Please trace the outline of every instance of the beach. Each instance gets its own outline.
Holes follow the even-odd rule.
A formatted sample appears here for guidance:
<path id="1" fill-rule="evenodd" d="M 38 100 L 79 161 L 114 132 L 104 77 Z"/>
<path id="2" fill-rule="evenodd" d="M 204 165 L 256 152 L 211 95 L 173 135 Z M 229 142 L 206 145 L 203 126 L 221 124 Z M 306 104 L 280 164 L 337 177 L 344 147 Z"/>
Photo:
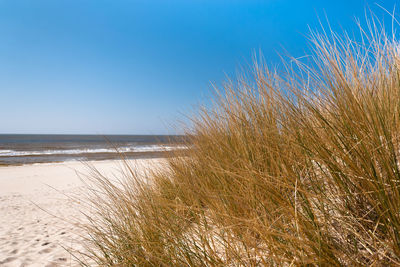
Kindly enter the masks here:
<path id="1" fill-rule="evenodd" d="M 83 212 L 90 213 L 90 210 L 82 210 L 83 206 L 80 200 L 84 201 L 87 189 L 81 179 L 85 177 L 91 172 L 87 165 L 77 161 L 59 163 L 47 163 L 0 167 L 0 266 L 78 266 L 77 262 L 67 250 L 83 251 L 82 241 L 84 237 L 82 232 L 76 224 L 85 222 Z M 123 166 L 123 162 L 119 160 L 107 160 L 105 161 L 93 161 L 87 162 L 102 173 L 111 177 L 118 177 Z M 147 166 L 160 163 L 163 159 L 137 159 L 130 162 L 139 170 L 143 170 Z"/>

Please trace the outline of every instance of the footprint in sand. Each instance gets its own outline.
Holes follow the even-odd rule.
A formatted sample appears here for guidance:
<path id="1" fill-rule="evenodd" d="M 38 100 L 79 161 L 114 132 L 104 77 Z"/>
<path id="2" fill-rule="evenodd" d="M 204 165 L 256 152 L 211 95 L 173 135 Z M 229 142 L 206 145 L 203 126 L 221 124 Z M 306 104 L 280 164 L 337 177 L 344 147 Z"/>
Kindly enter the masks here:
<path id="1" fill-rule="evenodd" d="M 16 257 L 7 257 L 9 258 L 4 259 L 6 260 L 0 261 L 0 265 L 8 263 L 13 261 L 17 259 Z"/>
<path id="2" fill-rule="evenodd" d="M 50 253 L 52 250 L 51 248 L 45 248 L 47 249 L 40 250 L 39 253 L 40 254 Z"/>

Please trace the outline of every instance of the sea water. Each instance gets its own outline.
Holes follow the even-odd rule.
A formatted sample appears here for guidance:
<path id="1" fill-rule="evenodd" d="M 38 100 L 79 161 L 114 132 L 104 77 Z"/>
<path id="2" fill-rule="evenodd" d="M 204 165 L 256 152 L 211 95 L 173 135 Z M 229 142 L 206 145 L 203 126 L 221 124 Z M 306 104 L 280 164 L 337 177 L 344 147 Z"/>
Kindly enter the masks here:
<path id="1" fill-rule="evenodd" d="M 0 165 L 13 165 L 52 162 L 58 162 L 76 160 L 99 160 L 127 158 L 143 158 L 158 157 L 162 156 L 165 152 L 185 148 L 183 144 L 184 140 L 184 136 L 170 135 L 72 135 L 37 135 L 15 134 L 0 134 Z"/>

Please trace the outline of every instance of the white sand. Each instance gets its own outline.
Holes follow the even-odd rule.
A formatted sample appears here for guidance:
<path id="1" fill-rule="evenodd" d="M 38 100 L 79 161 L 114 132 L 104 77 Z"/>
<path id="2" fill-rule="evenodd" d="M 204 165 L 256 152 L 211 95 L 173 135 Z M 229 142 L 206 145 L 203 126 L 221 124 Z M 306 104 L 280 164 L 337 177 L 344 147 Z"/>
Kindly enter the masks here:
<path id="1" fill-rule="evenodd" d="M 76 266 L 77 262 L 73 258 L 63 247 L 81 250 L 83 249 L 79 242 L 82 238 L 78 229 L 71 223 L 84 219 L 80 212 L 81 206 L 68 196 L 80 196 L 85 189 L 77 173 L 84 175 L 89 173 L 89 169 L 80 162 L 69 162 L 67 163 L 56 163 L 0 167 L 0 266 Z M 121 169 L 121 161 L 99 161 L 91 163 L 103 173 L 117 175 Z M 151 159 L 135 160 L 134 165 L 140 168 L 149 164 L 157 164 L 161 160 Z"/>

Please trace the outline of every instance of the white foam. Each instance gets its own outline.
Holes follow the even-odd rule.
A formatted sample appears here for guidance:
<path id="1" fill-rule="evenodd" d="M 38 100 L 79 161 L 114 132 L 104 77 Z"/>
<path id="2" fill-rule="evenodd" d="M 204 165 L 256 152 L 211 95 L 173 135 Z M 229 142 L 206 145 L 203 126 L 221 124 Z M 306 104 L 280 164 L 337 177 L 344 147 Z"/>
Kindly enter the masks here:
<path id="1" fill-rule="evenodd" d="M 77 149 L 55 150 L 29 151 L 4 150 L 0 150 L 0 157 L 27 156 L 53 155 L 73 155 L 93 153 L 93 154 L 98 153 L 115 153 L 120 152 L 118 153 L 137 152 L 156 152 L 169 151 L 181 149 L 185 149 L 185 146 L 161 145 L 144 145 L 142 146 L 130 146 L 114 148 L 107 148 L 85 149 Z"/>

